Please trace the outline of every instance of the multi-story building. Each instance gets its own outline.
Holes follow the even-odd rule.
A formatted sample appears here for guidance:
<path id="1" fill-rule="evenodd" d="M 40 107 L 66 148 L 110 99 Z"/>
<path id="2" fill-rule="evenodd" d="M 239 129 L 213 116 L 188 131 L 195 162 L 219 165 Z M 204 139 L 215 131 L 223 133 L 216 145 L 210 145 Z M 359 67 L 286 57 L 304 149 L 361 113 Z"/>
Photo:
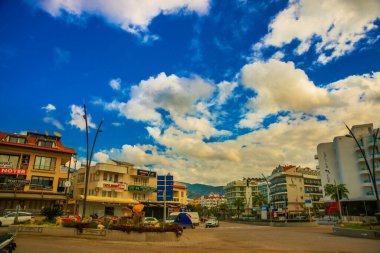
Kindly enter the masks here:
<path id="1" fill-rule="evenodd" d="M 187 186 L 184 184 L 180 184 L 182 183 L 175 182 L 173 186 L 173 199 L 174 203 L 177 203 L 182 207 L 186 206 L 188 204 L 187 191 Z"/>
<path id="2" fill-rule="evenodd" d="M 344 184 L 349 192 L 349 199 L 343 199 L 350 209 L 360 210 L 360 213 L 366 213 L 369 209 L 374 210 L 376 205 L 375 198 L 374 189 L 369 177 L 369 173 L 366 167 L 365 160 L 358 146 L 353 138 L 348 135 L 334 137 L 332 142 L 326 143 L 322 143 L 317 146 L 317 154 L 315 157 L 318 161 L 321 174 L 322 185 L 331 184 Z M 375 146 L 372 134 L 377 130 L 373 128 L 373 124 L 354 125 L 351 130 L 359 142 L 360 146 L 365 153 L 370 166 L 374 163 L 377 181 L 378 192 L 380 193 L 380 153 L 379 151 L 380 141 L 378 141 Z M 324 196 L 325 201 L 331 201 L 330 196 Z M 374 151 L 374 160 L 372 160 L 372 154 Z"/>
<path id="3" fill-rule="evenodd" d="M 303 212 L 309 208 L 314 211 L 323 210 L 321 182 L 319 171 L 307 168 L 303 168 L 290 165 L 291 166 L 279 166 L 271 172 L 273 173 L 267 178 L 270 182 L 270 199 L 272 210 L 276 210 L 280 212 L 297 213 Z"/>
<path id="4" fill-rule="evenodd" d="M 47 134 L 41 134 L 34 132 L 27 132 L 27 134 L 15 134 L 0 132 L 0 210 L 9 209 L 15 209 L 18 204 L 24 209 L 31 209 L 40 210 L 44 207 L 49 207 L 56 204 L 62 204 L 66 199 L 66 194 L 64 185 L 68 178 L 70 164 L 66 168 L 65 164 L 70 163 L 73 157 L 76 153 L 74 149 L 65 147 L 61 141 L 61 137 Z"/>
<path id="5" fill-rule="evenodd" d="M 227 200 L 227 204 L 230 210 L 236 210 L 234 203 L 237 198 L 243 198 L 246 214 L 250 214 L 253 207 L 253 199 L 254 195 L 258 193 L 261 190 L 263 190 L 263 186 L 264 179 L 258 178 L 244 178 L 241 180 L 236 180 L 229 183 L 224 187 L 225 195 Z"/>
<path id="6" fill-rule="evenodd" d="M 86 213 L 85 216 L 96 214 L 100 217 L 104 215 L 114 215 L 121 216 L 124 210 L 135 204 L 152 202 L 156 201 L 156 172 L 145 170 L 135 169 L 133 164 L 113 160 L 106 163 L 99 163 L 90 168 L 88 188 Z M 75 213 L 83 214 L 83 204 L 85 185 L 85 168 L 80 168 L 75 174 L 75 183 L 73 195 L 75 202 Z"/>
<path id="7" fill-rule="evenodd" d="M 220 204 L 225 203 L 227 203 L 227 200 L 224 195 L 221 195 L 217 193 L 210 193 L 210 194 L 206 196 L 202 196 L 198 198 L 197 199 L 197 203 L 198 203 L 202 206 L 206 207 L 209 209 L 214 208 L 218 208 Z"/>
<path id="8" fill-rule="evenodd" d="M 129 209 L 134 205 L 138 203 L 144 204 L 144 211 L 147 216 L 153 216 L 159 218 L 163 218 L 163 201 L 157 201 L 157 174 L 155 171 L 135 168 L 131 163 L 113 160 L 106 163 L 99 163 L 90 168 L 87 199 L 86 216 L 96 214 L 100 217 L 104 215 L 109 215 L 122 216 L 125 211 Z M 75 212 L 82 215 L 85 184 L 85 168 L 81 168 L 75 174 L 75 184 L 73 193 L 75 206 Z M 187 188 L 184 184 L 175 183 L 173 189 L 173 201 L 167 201 L 167 208 L 172 209 L 187 205 Z"/>

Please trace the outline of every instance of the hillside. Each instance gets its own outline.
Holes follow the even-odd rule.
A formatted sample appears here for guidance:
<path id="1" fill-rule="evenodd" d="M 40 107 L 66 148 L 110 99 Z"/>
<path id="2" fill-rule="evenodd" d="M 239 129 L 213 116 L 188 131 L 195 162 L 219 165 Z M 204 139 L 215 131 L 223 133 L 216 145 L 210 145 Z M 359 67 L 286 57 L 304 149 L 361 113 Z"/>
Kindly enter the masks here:
<path id="1" fill-rule="evenodd" d="M 180 183 L 187 185 L 188 189 L 188 197 L 192 199 L 203 195 L 207 195 L 211 193 L 215 193 L 224 194 L 224 190 L 223 187 L 225 186 L 214 186 L 203 184 L 193 184 L 182 182 Z"/>

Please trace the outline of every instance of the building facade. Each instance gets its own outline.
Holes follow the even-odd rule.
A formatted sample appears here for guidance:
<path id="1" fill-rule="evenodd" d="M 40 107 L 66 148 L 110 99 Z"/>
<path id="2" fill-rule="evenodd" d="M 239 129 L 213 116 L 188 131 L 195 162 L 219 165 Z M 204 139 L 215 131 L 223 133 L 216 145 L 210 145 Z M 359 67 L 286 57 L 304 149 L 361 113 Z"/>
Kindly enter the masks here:
<path id="1" fill-rule="evenodd" d="M 207 207 L 209 209 L 213 208 L 217 208 L 223 203 L 227 203 L 227 200 L 224 195 L 221 195 L 217 193 L 210 193 L 210 194 L 206 196 L 202 196 L 198 198 L 197 199 L 197 204 L 199 204 L 203 207 Z"/>
<path id="2" fill-rule="evenodd" d="M 0 210 L 9 209 L 15 209 L 18 204 L 24 209 L 40 211 L 43 207 L 49 207 L 56 204 L 63 204 L 66 200 L 66 196 L 65 183 L 69 176 L 69 170 L 71 158 L 77 154 L 74 149 L 65 147 L 61 141 L 61 137 L 33 132 L 27 132 L 27 134 L 15 134 L 0 132 Z"/>
<path id="3" fill-rule="evenodd" d="M 287 213 L 300 213 L 310 209 L 315 212 L 318 212 L 323 210 L 322 194 L 320 174 L 318 170 L 314 170 L 307 168 L 303 168 L 291 165 L 289 166 L 279 166 L 273 170 L 271 175 L 267 178 L 270 182 L 270 197 L 271 209 L 275 211 Z"/>
<path id="4" fill-rule="evenodd" d="M 157 201 L 157 175 L 156 171 L 136 168 L 131 163 L 114 160 L 104 163 L 99 163 L 90 167 L 86 212 L 85 216 L 96 214 L 99 218 L 105 215 L 120 216 L 124 216 L 124 213 L 129 211 L 134 205 L 140 203 L 144 205 L 144 211 L 146 216 L 151 216 L 162 219 L 164 206 L 163 201 Z M 83 215 L 83 204 L 85 185 L 85 168 L 81 168 L 75 173 L 74 180 L 73 195 L 74 199 L 73 204 L 74 205 L 73 212 Z M 178 209 L 187 204 L 187 186 L 176 182 L 173 186 L 173 201 L 167 201 L 167 206 L 168 210 Z"/>
<path id="5" fill-rule="evenodd" d="M 369 177 L 369 173 L 366 167 L 364 158 L 358 146 L 353 138 L 347 135 L 334 137 L 332 142 L 326 143 L 322 143 L 317 146 L 317 154 L 315 157 L 318 161 L 321 174 L 322 185 L 331 184 L 344 184 L 349 192 L 349 198 L 342 201 L 353 205 L 357 205 L 356 209 L 360 209 L 360 212 L 364 214 L 375 204 L 375 198 L 374 189 Z M 378 191 L 380 188 L 380 163 L 379 140 L 375 145 L 372 135 L 376 129 L 373 128 L 373 124 L 354 125 L 351 130 L 359 142 L 360 146 L 364 151 L 370 166 L 374 163 L 375 167 Z M 331 201 L 330 197 L 324 194 L 324 198 L 327 202 Z M 374 160 L 371 158 L 374 151 Z"/>
<path id="6" fill-rule="evenodd" d="M 236 180 L 229 183 L 224 187 L 225 195 L 227 201 L 226 202 L 230 210 L 236 210 L 234 203 L 237 198 L 243 198 L 245 211 L 247 215 L 252 213 L 252 208 L 254 207 L 253 202 L 253 197 L 260 191 L 267 192 L 266 187 L 264 190 L 264 179 L 258 178 L 244 178 L 241 180 Z"/>

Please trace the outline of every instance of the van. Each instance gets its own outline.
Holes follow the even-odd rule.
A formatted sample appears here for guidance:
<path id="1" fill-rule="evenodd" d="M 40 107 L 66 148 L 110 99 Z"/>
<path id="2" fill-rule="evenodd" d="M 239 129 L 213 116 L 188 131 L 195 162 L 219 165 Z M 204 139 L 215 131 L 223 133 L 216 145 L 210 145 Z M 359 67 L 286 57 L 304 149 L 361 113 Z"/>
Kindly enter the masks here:
<path id="1" fill-rule="evenodd" d="M 182 212 L 190 215 L 191 220 L 194 225 L 198 226 L 200 221 L 198 212 Z M 175 219 L 179 214 L 181 212 L 171 212 L 169 216 L 166 221 L 169 223 L 173 223 Z"/>

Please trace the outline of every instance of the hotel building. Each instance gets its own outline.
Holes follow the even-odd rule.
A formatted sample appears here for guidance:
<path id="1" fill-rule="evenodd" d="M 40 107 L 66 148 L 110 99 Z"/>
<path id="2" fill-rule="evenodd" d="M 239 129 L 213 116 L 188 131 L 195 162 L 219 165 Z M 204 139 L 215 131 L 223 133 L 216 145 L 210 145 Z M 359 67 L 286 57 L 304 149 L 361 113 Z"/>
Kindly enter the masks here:
<path id="1" fill-rule="evenodd" d="M 66 201 L 65 184 L 69 176 L 69 169 L 72 156 L 77 155 L 74 149 L 65 147 L 61 141 L 61 137 L 45 134 L 41 134 L 34 132 L 27 132 L 27 134 L 16 134 L 0 132 L 0 210 L 11 209 L 15 209 L 18 204 L 23 209 L 33 210 L 38 213 L 43 207 L 49 207 L 55 204 L 62 204 Z M 65 167 L 67 163 L 69 167 Z"/>
<path id="2" fill-rule="evenodd" d="M 318 211 L 322 211 L 323 209 L 322 194 L 320 174 L 318 170 L 314 170 L 307 168 L 302 168 L 291 165 L 289 166 L 279 166 L 273 170 L 271 175 L 267 178 L 270 182 L 270 195 L 271 209 L 279 212 L 298 213 L 303 212 L 310 208 L 311 210 Z"/>
<path id="3" fill-rule="evenodd" d="M 317 146 L 317 154 L 315 157 L 318 161 L 321 174 L 322 185 L 331 184 L 344 184 L 349 192 L 348 199 L 343 199 L 343 205 L 347 205 L 348 212 L 352 214 L 356 213 L 356 215 L 363 214 L 373 213 L 376 207 L 374 190 L 372 182 L 370 180 L 369 173 L 366 167 L 364 158 L 358 146 L 353 138 L 348 135 L 334 137 L 333 142 L 322 143 Z M 373 128 L 373 124 L 354 125 L 351 130 L 359 142 L 360 146 L 365 153 L 371 169 L 374 162 L 378 191 L 380 190 L 380 151 L 379 153 L 380 140 L 377 141 L 375 146 L 372 135 L 376 129 Z M 331 200 L 329 196 L 324 196 L 325 201 L 330 202 Z M 374 151 L 374 160 L 371 158 Z"/>

